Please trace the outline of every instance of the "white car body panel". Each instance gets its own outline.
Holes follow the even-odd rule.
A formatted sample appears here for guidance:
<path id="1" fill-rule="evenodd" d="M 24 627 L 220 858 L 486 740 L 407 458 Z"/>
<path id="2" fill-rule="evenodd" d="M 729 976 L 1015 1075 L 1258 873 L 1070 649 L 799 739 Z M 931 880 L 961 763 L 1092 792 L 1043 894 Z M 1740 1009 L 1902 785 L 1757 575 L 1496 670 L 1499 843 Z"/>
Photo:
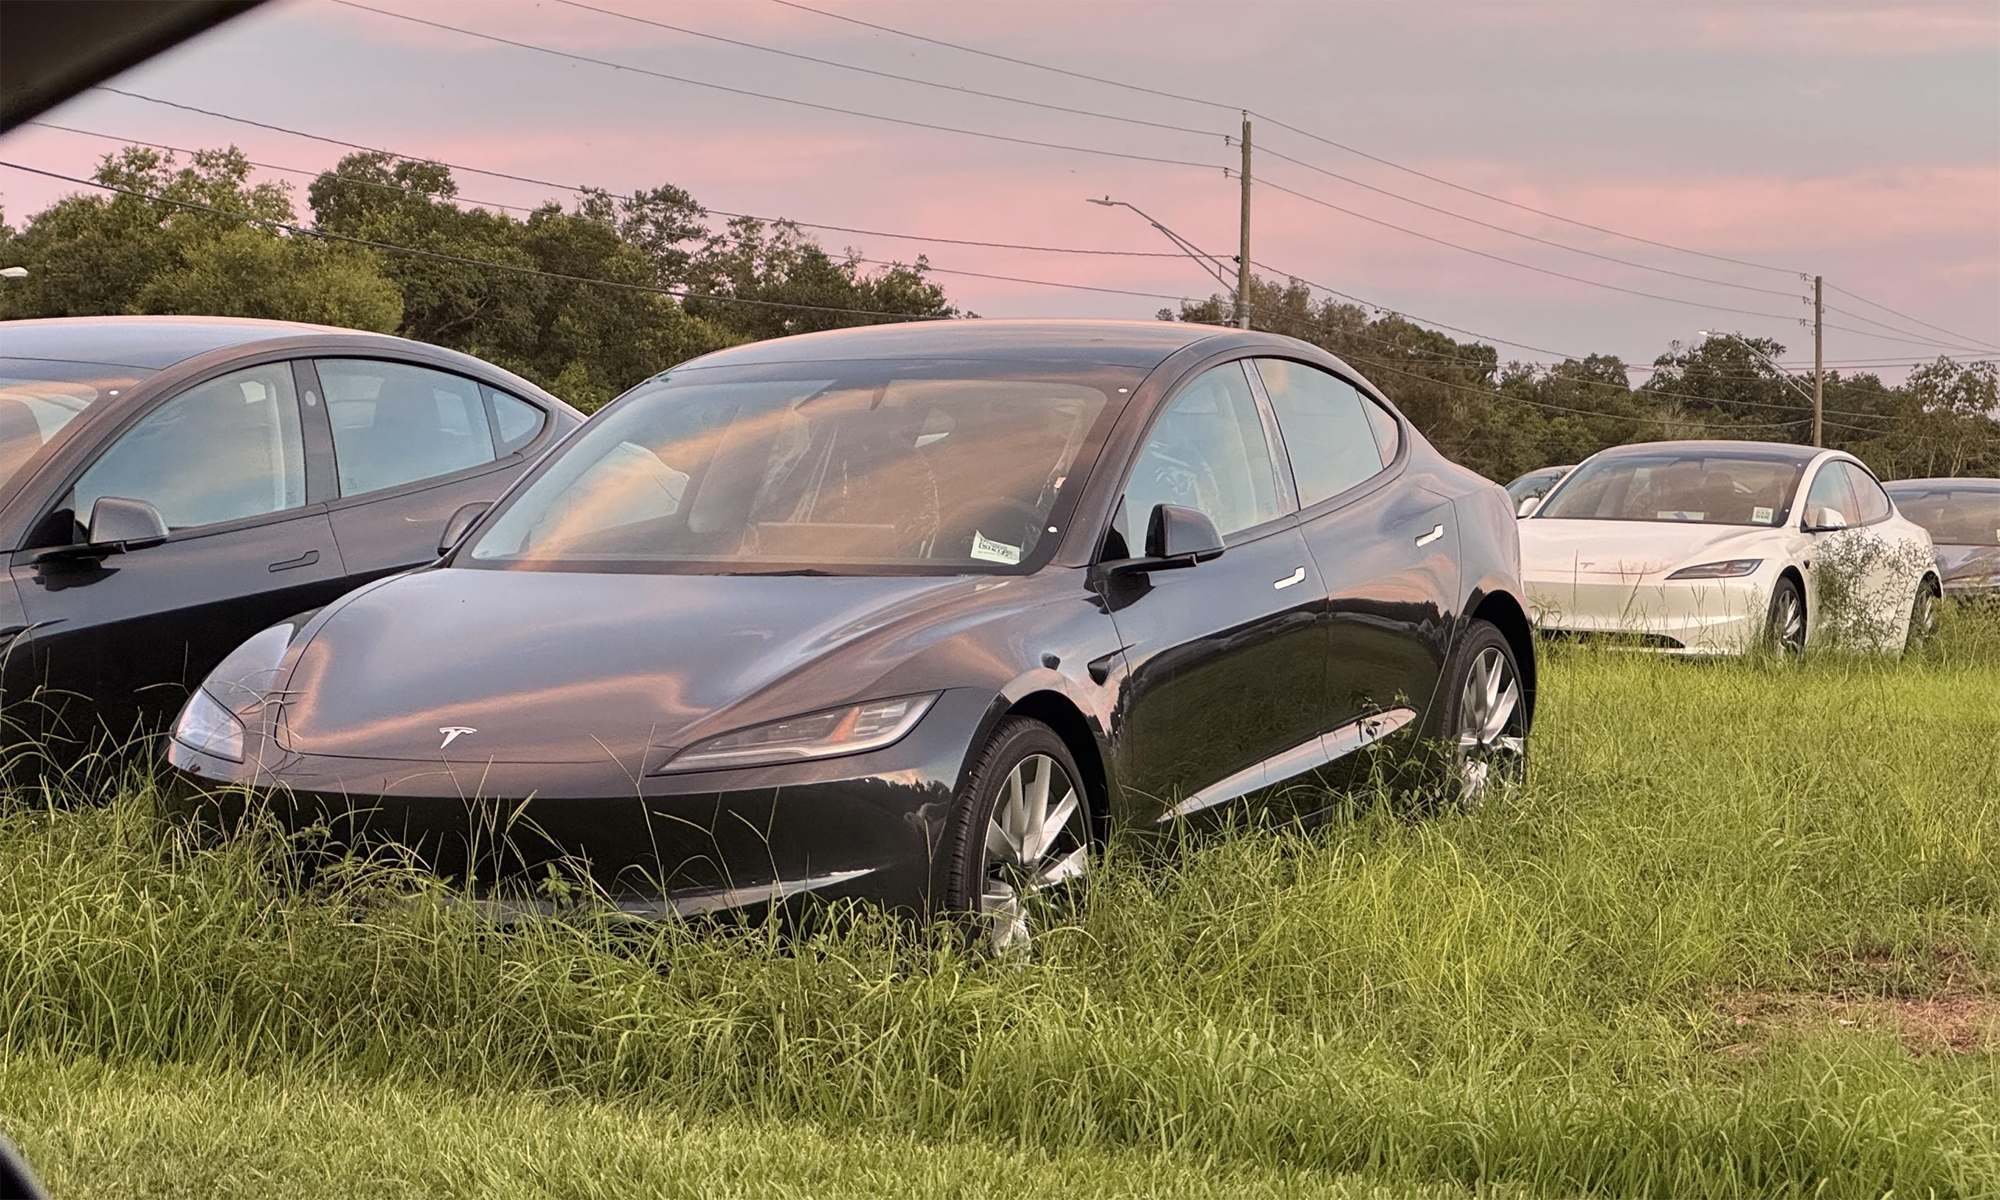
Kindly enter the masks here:
<path id="1" fill-rule="evenodd" d="M 1821 467 L 1829 461 L 1857 461 L 1831 450 L 1815 457 L 1801 475 L 1786 523 L 1775 527 L 1687 522 L 1553 518 L 1537 513 L 1519 522 L 1523 578 L 1533 617 L 1542 630 L 1625 637 L 1642 647 L 1689 655 L 1742 654 L 1766 636 L 1771 598 L 1781 576 L 1789 570 L 1803 581 L 1807 612 L 1807 644 L 1825 643 L 1840 632 L 1822 616 L 1823 608 L 1853 627 L 1859 640 L 1883 649 L 1900 649 L 1907 640 L 1911 611 L 1926 575 L 1935 575 L 1930 534 L 1894 510 L 1884 520 L 1825 533 L 1803 529 L 1806 496 Z M 1750 575 L 1727 579 L 1668 580 L 1682 568 L 1734 559 L 1761 559 Z M 1859 560 L 1854 581 L 1823 577 L 1820 559 L 1830 555 L 1834 563 Z"/>

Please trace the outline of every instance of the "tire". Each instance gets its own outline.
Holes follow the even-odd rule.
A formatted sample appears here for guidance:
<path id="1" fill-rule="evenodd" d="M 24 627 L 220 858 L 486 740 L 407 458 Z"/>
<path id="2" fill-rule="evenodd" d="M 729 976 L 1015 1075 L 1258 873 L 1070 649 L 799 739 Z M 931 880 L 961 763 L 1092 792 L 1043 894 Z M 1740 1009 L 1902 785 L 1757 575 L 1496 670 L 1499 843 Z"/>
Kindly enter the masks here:
<path id="1" fill-rule="evenodd" d="M 1937 627 L 1937 607 L 1941 600 L 1941 590 L 1935 578 L 1927 576 L 1920 582 L 1913 604 L 1905 644 L 1905 653 L 1919 651 L 1929 644 L 1935 635 Z"/>
<path id="2" fill-rule="evenodd" d="M 1497 787 L 1526 780 L 1528 716 L 1522 673 L 1511 644 L 1493 623 L 1474 619 L 1454 650 L 1445 677 L 1445 708 L 1442 729 L 1447 751 L 1447 795 L 1463 810 L 1477 809 Z"/>
<path id="3" fill-rule="evenodd" d="M 1765 638 L 1771 649 L 1782 656 L 1796 655 L 1803 651 L 1807 635 L 1806 612 L 1803 594 L 1796 580 L 1786 576 L 1780 578 L 1774 588 L 1768 614 Z"/>
<path id="4" fill-rule="evenodd" d="M 949 854 L 945 892 L 948 911 L 978 916 L 982 941 L 997 954 L 1025 954 L 1032 948 L 1033 924 L 1054 902 L 1077 893 L 1087 880 L 1093 846 L 1090 801 L 1081 784 L 1082 776 L 1066 744 L 1046 725 L 1025 717 L 1008 717 L 997 724 L 960 792 L 946 840 Z"/>

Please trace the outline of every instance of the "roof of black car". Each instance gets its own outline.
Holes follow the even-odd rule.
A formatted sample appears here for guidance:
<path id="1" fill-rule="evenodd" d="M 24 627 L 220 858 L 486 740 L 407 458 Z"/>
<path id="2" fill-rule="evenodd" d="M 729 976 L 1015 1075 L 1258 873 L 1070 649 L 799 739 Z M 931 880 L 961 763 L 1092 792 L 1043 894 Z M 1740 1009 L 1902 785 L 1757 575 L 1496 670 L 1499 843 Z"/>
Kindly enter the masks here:
<path id="1" fill-rule="evenodd" d="M 1723 439 L 1697 439 L 1633 443 L 1612 447 L 1600 452 L 1604 457 L 1649 453 L 1699 453 L 1756 457 L 1804 463 L 1825 452 L 1825 447 L 1804 446 L 1790 443 Z"/>
<path id="2" fill-rule="evenodd" d="M 681 369 L 778 363 L 883 359 L 1007 359 L 1029 361 L 1071 361 L 1150 368 L 1185 346 L 1210 337 L 1241 332 L 1216 326 L 1164 321 L 969 319 L 909 322 L 827 331 L 758 342 L 717 352 L 683 365 Z"/>
<path id="3" fill-rule="evenodd" d="M 155 371 L 214 349 L 307 334 L 341 334 L 365 337 L 359 331 L 290 322 L 203 316 L 103 316 L 0 321 L 0 358 L 46 359 L 111 364 Z"/>

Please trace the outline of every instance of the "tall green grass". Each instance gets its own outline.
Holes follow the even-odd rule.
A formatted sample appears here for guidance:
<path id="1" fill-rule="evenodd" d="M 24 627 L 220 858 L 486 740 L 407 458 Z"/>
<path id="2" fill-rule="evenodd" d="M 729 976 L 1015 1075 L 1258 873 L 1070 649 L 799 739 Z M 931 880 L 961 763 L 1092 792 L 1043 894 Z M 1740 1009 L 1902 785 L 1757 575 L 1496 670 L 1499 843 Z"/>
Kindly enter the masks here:
<path id="1" fill-rule="evenodd" d="M 1238 830 L 1157 862 L 1113 855 L 1074 924 L 1043 934 L 1032 964 L 998 963 L 862 910 L 805 935 L 549 921 L 497 928 L 411 875 L 369 867 L 296 888 L 268 835 L 201 849 L 159 823 L 143 786 L 80 809 L 18 800 L 0 816 L 0 1118 L 33 1154 L 52 1081 L 100 1068 L 116 1079 L 321 1080 L 316 1086 L 566 1105 L 785 1133 L 804 1123 L 829 1137 L 1030 1155 L 1036 1162 L 1141 1161 L 1247 1180 L 1341 1179 L 1540 1195 L 2000 1195 L 2000 1054 L 1913 1054 L 1886 1028 L 1735 1020 L 1741 997 L 1951 993 L 1990 1005 L 2000 944 L 2000 637 L 1986 621 L 1960 617 L 1922 657 L 1695 663 L 1575 648 L 1547 655 L 1530 784 L 1471 815 L 1417 818 L 1384 803 L 1358 803 L 1318 829 Z"/>

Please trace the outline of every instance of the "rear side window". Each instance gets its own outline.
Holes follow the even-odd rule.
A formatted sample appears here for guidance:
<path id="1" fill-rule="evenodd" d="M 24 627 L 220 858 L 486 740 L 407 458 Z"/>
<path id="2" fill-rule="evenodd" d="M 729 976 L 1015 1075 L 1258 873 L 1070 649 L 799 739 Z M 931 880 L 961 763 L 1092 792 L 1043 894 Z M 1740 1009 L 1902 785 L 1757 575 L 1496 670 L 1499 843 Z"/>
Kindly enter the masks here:
<path id="1" fill-rule="evenodd" d="M 1368 410 L 1376 408 L 1349 383 L 1316 368 L 1285 360 L 1258 359 L 1255 365 L 1270 397 L 1290 458 L 1302 508 L 1309 507 L 1362 483 L 1384 469 L 1384 449 Z"/>
<path id="2" fill-rule="evenodd" d="M 94 502 L 105 496 L 147 501 L 159 511 L 169 528 L 176 530 L 277 513 L 305 505 L 305 467 L 299 412 L 290 364 L 276 363 L 235 372 L 194 387 L 157 408 L 117 440 L 79 479 L 67 503 L 79 525 L 87 525 Z"/>
<path id="3" fill-rule="evenodd" d="M 341 495 L 350 496 L 421 481 L 492 462 L 497 454 L 479 384 L 462 377 L 412 365 L 375 360 L 329 359 L 316 361 L 332 429 Z"/>
<path id="4" fill-rule="evenodd" d="M 503 455 L 514 453 L 530 443 L 539 435 L 547 421 L 547 415 L 541 408 L 507 394 L 489 389 L 492 402 L 498 453 Z"/>

